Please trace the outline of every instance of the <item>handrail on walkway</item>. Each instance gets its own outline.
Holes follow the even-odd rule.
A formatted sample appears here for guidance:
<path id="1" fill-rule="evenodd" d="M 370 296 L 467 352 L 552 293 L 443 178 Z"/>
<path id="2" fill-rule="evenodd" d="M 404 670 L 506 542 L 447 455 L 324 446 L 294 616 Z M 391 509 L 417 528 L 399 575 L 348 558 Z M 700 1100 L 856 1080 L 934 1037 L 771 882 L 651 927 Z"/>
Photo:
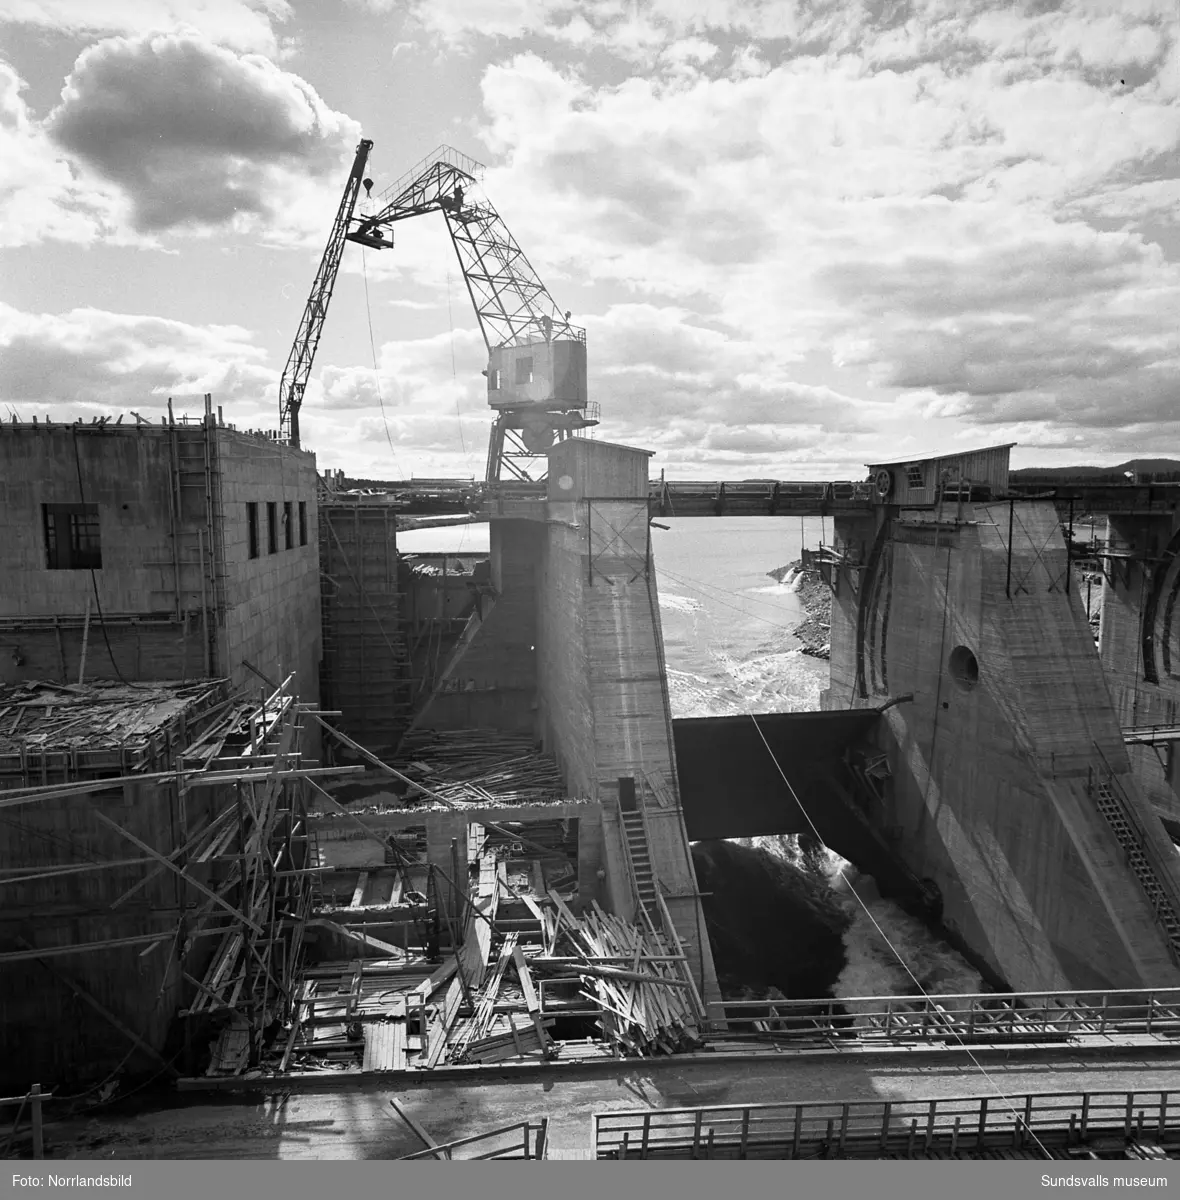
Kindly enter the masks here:
<path id="1" fill-rule="evenodd" d="M 43 1093 L 39 1084 L 33 1084 L 27 1093 L 21 1096 L 9 1097 L 0 1097 L 0 1108 L 13 1106 L 17 1107 L 10 1134 L 0 1151 L 0 1155 L 7 1155 L 16 1139 L 21 1119 L 27 1105 L 30 1110 L 30 1120 L 32 1139 L 32 1156 L 34 1160 L 44 1159 L 44 1152 L 42 1126 L 42 1106 L 44 1102 L 53 1098 L 53 1092 Z"/>
<path id="2" fill-rule="evenodd" d="M 747 1029 L 746 1035 L 790 1041 L 814 1040 L 817 1036 L 852 1036 L 862 1040 L 1005 1040 L 1038 1038 L 1081 1040 L 1133 1034 L 1180 1034 L 1180 988 L 1122 989 L 1065 992 L 969 993 L 943 995 L 723 1001 L 710 1005 L 710 1012 L 724 1018 L 731 1031 Z"/>
<path id="3" fill-rule="evenodd" d="M 430 1146 L 410 1154 L 401 1156 L 400 1160 L 404 1161 L 437 1157 L 442 1152 L 449 1158 L 476 1160 L 509 1159 L 540 1160 L 547 1157 L 548 1118 L 542 1118 L 539 1122 L 523 1121 L 442 1144 Z M 455 1149 L 476 1146 L 504 1137 L 511 1137 L 508 1142 L 481 1153 L 458 1155 L 451 1154 Z"/>
<path id="4" fill-rule="evenodd" d="M 907 1101 L 868 1100 L 713 1106 L 694 1108 L 595 1113 L 593 1135 L 596 1158 L 750 1158 L 880 1157 L 884 1153 L 911 1155 L 935 1150 L 952 1153 L 991 1149 L 1029 1149 L 1046 1153 L 1098 1139 L 1130 1140 L 1148 1138 L 1180 1148 L 1180 1092 L 1131 1092 L 1032 1093 L 1006 1097 L 990 1095 Z"/>

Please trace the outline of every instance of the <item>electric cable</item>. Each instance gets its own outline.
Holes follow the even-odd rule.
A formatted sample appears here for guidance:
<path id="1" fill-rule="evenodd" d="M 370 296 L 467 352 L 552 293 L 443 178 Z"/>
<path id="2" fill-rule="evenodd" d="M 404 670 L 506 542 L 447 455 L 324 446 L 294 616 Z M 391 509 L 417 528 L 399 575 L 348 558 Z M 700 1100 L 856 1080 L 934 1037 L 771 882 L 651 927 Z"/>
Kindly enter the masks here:
<path id="1" fill-rule="evenodd" d="M 732 589 L 725 589 L 702 581 L 679 575 L 665 568 L 656 568 L 657 574 L 691 590 L 695 590 L 706 600 L 717 603 L 777 629 L 789 632 L 786 626 L 756 613 L 749 613 L 739 605 L 721 598 L 723 596 L 735 596 L 739 594 Z M 763 605 L 781 612 L 776 606 L 767 601 L 761 601 L 749 596 L 750 602 Z"/>
<path id="2" fill-rule="evenodd" d="M 107 631 L 98 591 L 95 570 L 92 566 L 89 573 L 92 590 L 100 627 L 112 668 L 116 676 L 124 686 L 138 690 L 153 691 L 153 688 L 132 683 L 123 676 L 115 659 Z M 72 431 L 72 444 L 77 477 L 80 504 L 85 506 L 86 502 L 77 441 L 78 424 L 74 424 Z"/>
<path id="3" fill-rule="evenodd" d="M 848 882 L 849 889 L 880 937 L 928 1004 L 932 1003 L 932 998 L 900 952 L 882 928 L 852 883 Z M 775 767 L 819 844 L 825 844 L 814 822 L 799 798 L 763 732 L 754 713 L 747 710 L 746 714 L 751 720 Z M 1023 1122 L 1023 1117 L 969 1047 L 957 1030 L 953 1030 L 954 1036 L 971 1060 L 999 1097 L 1009 1108 L 1018 1121 Z M 944 581 L 942 643 L 945 648 L 946 628 L 949 617 L 949 585 Z M 1052 1157 L 1033 1130 L 1026 1125 L 1025 1128 L 1045 1159 Z M 664 575 L 685 586 L 693 587 L 688 581 L 664 570 Z M 705 598 L 723 602 L 705 592 L 700 592 Z M 947 577 L 949 581 L 950 555 L 948 546 Z M 821 531 L 821 542 L 826 533 L 826 521 Z M 729 604 L 732 609 L 738 606 Z"/>

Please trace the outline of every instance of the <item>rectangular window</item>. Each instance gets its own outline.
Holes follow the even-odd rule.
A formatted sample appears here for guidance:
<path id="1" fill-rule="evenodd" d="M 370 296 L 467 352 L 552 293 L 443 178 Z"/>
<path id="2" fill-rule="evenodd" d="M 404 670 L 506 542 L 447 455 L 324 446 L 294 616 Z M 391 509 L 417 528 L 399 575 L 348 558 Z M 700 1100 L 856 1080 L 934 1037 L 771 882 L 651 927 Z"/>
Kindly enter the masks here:
<path id="1" fill-rule="evenodd" d="M 488 391 L 496 391 L 500 389 L 500 370 L 497 368 L 490 368 L 488 371 Z"/>
<path id="2" fill-rule="evenodd" d="M 531 356 L 518 358 L 516 362 L 515 380 L 518 385 L 523 384 L 530 384 L 533 380 L 533 358 Z"/>
<path id="3" fill-rule="evenodd" d="M 294 544 L 294 531 L 292 517 L 292 502 L 284 501 L 283 509 L 284 545 L 287 550 L 293 549 Z"/>
<path id="4" fill-rule="evenodd" d="M 277 550 L 277 502 L 267 502 L 267 536 L 268 554 L 275 554 Z"/>
<path id="5" fill-rule="evenodd" d="M 306 546 L 308 541 L 307 526 L 307 513 L 305 501 L 298 501 L 298 508 L 299 532 L 299 542 L 300 546 Z"/>
<path id="6" fill-rule="evenodd" d="M 260 552 L 258 503 L 249 501 L 246 505 L 247 511 L 248 539 L 248 553 L 250 559 L 258 559 Z"/>
<path id="7" fill-rule="evenodd" d="M 100 569 L 102 565 L 98 511 L 97 504 L 43 504 L 42 508 L 48 569 Z"/>
<path id="8" fill-rule="evenodd" d="M 921 490 L 925 488 L 924 474 L 921 466 L 917 464 L 912 464 L 907 467 L 907 482 L 910 489 L 917 490 Z"/>

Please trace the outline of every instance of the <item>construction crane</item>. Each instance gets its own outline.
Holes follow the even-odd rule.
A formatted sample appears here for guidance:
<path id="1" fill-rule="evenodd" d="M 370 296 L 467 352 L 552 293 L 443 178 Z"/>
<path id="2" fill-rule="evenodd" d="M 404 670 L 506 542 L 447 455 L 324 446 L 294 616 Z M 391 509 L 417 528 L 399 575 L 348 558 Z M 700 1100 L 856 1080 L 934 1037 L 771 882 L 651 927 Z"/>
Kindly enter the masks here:
<path id="1" fill-rule="evenodd" d="M 585 330 L 570 324 L 570 313 L 560 311 L 500 216 L 485 198 L 473 199 L 471 194 L 484 173 L 482 165 L 450 147 L 441 146 L 381 195 L 379 211 L 359 221 L 355 240 L 368 239 L 383 247 L 392 245 L 392 224 L 436 211 L 443 214 L 488 352 L 487 383 L 488 404 L 498 413 L 490 437 L 486 476 L 487 483 L 499 482 L 504 471 L 521 481 L 544 479 L 549 446 L 597 422 L 597 409 L 587 403 Z"/>
<path id="2" fill-rule="evenodd" d="M 362 183 L 368 194 L 373 181 L 363 178 L 366 164 L 373 144 L 372 140 L 362 139 L 356 149 L 354 161 L 336 215 L 331 234 L 325 249 L 292 347 L 281 379 L 279 388 L 280 438 L 295 448 L 300 445 L 299 413 L 334 288 L 345 240 L 353 240 L 369 246 L 382 247 L 382 231 L 367 233 L 349 229 Z"/>

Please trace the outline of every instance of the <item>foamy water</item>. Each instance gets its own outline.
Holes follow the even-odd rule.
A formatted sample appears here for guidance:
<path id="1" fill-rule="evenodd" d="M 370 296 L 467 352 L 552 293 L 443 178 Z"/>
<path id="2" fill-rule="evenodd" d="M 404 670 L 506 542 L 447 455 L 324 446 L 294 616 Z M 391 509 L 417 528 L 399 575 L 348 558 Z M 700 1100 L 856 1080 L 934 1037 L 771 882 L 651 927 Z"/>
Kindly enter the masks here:
<path id="1" fill-rule="evenodd" d="M 844 935 L 847 963 L 833 988 L 833 995 L 840 998 L 892 995 L 942 995 L 978 993 L 987 989 L 980 975 L 954 949 L 934 936 L 921 921 L 911 916 L 894 903 L 879 896 L 873 877 L 859 874 L 851 864 L 846 864 L 832 877 L 832 888 L 840 904 L 853 920 Z M 852 1013 L 875 1006 L 855 1003 L 846 1005 Z"/>
<path id="2" fill-rule="evenodd" d="M 684 614 L 703 611 L 704 607 L 701 601 L 673 593 L 662 593 L 659 598 L 660 609 L 664 612 L 671 612 Z"/>

